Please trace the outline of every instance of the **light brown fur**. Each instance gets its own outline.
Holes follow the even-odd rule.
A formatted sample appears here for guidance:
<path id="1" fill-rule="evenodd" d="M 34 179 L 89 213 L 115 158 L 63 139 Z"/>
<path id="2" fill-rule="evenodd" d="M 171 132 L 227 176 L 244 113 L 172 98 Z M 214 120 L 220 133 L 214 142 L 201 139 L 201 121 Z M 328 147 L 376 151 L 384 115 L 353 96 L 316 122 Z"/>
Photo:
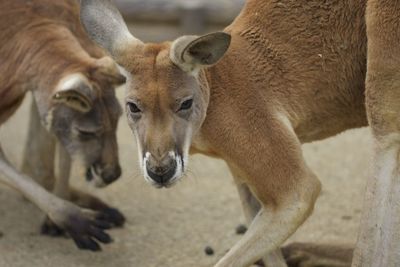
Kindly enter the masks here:
<path id="1" fill-rule="evenodd" d="M 223 33 L 217 33 L 198 37 L 184 36 L 171 43 L 157 44 L 144 44 L 129 34 L 124 23 L 117 10 L 106 0 L 83 0 L 82 4 L 81 19 L 90 36 L 109 51 L 114 58 L 128 73 L 127 112 L 130 125 L 137 137 L 145 178 L 156 187 L 171 187 L 182 174 L 178 169 L 173 176 L 161 171 L 156 175 L 148 175 L 152 168 L 174 168 L 162 162 L 172 158 L 177 162 L 186 157 L 187 149 L 194 153 L 202 153 L 223 159 L 229 166 L 241 193 L 242 202 L 251 222 L 249 230 L 239 242 L 217 263 L 214 267 L 245 267 L 263 257 L 266 266 L 286 266 L 278 248 L 304 221 L 311 213 L 321 187 L 318 179 L 308 167 L 302 155 L 301 144 L 330 137 L 347 129 L 367 126 L 364 96 L 366 71 L 367 43 L 365 20 L 366 0 L 334 1 L 248 0 L 240 15 Z M 186 118 L 179 107 L 188 95 L 194 100 Z M 224 57 L 214 65 L 223 54 L 223 47 L 228 44 L 227 33 L 231 36 L 230 46 Z M 260 205 L 253 205 L 255 197 Z"/>
<path id="2" fill-rule="evenodd" d="M 392 267 L 400 265 L 400 187 L 399 179 L 400 125 L 399 121 L 400 99 L 400 2 L 388 0 L 368 0 L 366 16 L 368 43 L 368 68 L 366 82 L 366 102 L 368 118 L 374 138 L 374 156 L 372 169 L 373 173 L 368 181 L 360 230 L 357 246 L 354 255 L 353 267 L 384 266 Z"/>
<path id="3" fill-rule="evenodd" d="M 113 224 L 123 224 L 123 216 L 96 198 L 70 190 L 68 180 L 71 159 L 82 164 L 83 173 L 89 169 L 101 186 L 110 183 L 119 177 L 121 172 L 118 160 L 118 150 L 116 142 L 116 127 L 121 110 L 113 89 L 125 81 L 112 60 L 86 36 L 79 22 L 79 5 L 77 0 L 52 1 L 48 0 L 27 1 L 23 0 L 0 1 L 0 124 L 4 123 L 18 108 L 27 92 L 32 91 L 34 99 L 24 169 L 30 176 L 20 173 L 7 160 L 0 146 L 0 181 L 16 189 L 42 209 L 56 225 L 47 226 L 46 231 L 54 227 L 58 231 L 64 230 L 69 233 L 80 248 L 99 250 L 99 244 L 91 238 L 96 238 L 101 242 L 107 243 L 112 240 L 103 230 Z M 44 178 L 43 184 L 48 190 L 52 189 L 54 176 L 55 139 L 59 141 L 57 147 L 60 152 L 61 172 L 60 177 L 55 184 L 55 195 L 49 193 L 32 179 L 40 180 Z M 70 196 L 79 206 L 69 202 Z M 56 234 L 53 229 L 49 234 Z"/>
<path id="4" fill-rule="evenodd" d="M 63 1 L 58 2 L 58 4 L 49 5 L 47 10 L 44 6 L 36 5 L 31 1 L 20 1 L 2 1 L 1 5 L 2 15 L 2 25 L 0 29 L 2 42 L 1 51 L 3 62 L 0 66 L 2 84 L 0 94 L 0 99 L 1 113 L 0 122 L 3 123 L 12 113 L 17 108 L 26 92 L 34 89 L 33 86 L 40 84 L 36 79 L 41 79 L 51 84 L 45 88 L 55 88 L 56 78 L 61 72 L 73 72 L 74 70 L 82 68 L 82 59 L 85 58 L 87 65 L 88 56 L 80 54 L 82 49 L 76 39 L 68 31 L 80 26 L 78 21 L 72 19 L 71 13 L 78 12 L 77 6 L 67 4 Z M 76 54 L 75 58 L 83 58 L 77 62 L 71 62 L 69 57 Z M 93 54 L 101 55 L 100 49 L 94 50 L 92 45 Z M 61 67 L 49 71 L 49 66 L 57 66 Z M 26 78 L 21 80 L 21 77 L 26 77 L 31 80 L 26 83 Z M 20 16 L 20 19 L 15 20 L 15 16 Z M 51 43 L 50 49 L 45 44 Z M 58 21 L 59 25 L 55 24 L 54 21 Z M 10 21 L 14 23 L 5 23 Z M 70 65 L 67 69 L 64 67 Z M 48 27 L 40 27 L 46 25 Z"/>

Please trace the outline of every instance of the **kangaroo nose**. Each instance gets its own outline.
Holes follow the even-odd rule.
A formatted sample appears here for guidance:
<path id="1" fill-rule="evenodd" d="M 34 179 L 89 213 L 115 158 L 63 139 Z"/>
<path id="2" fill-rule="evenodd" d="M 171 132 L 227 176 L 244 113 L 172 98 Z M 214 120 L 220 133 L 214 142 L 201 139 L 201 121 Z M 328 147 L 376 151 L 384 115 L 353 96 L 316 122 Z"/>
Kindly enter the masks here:
<path id="1" fill-rule="evenodd" d="M 169 164 L 162 166 L 153 166 L 152 167 L 150 163 L 147 163 L 146 168 L 148 174 L 152 180 L 161 185 L 167 184 L 175 174 L 176 172 L 177 165 L 175 160 L 171 160 Z"/>
<path id="2" fill-rule="evenodd" d="M 111 168 L 103 170 L 102 174 L 101 175 L 102 179 L 107 185 L 110 184 L 116 180 L 121 176 L 122 170 L 121 172 L 121 167 L 118 165 L 113 168 Z"/>

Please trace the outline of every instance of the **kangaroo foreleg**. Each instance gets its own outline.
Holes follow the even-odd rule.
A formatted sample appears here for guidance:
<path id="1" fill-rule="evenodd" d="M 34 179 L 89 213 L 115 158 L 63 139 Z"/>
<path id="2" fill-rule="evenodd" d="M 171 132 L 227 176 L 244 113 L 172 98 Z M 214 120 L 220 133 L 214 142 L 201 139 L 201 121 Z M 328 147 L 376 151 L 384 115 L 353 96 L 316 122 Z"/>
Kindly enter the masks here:
<path id="1" fill-rule="evenodd" d="M 302 155 L 301 145 L 289 123 L 284 117 L 278 115 L 270 123 L 269 130 L 258 130 L 254 125 L 262 122 L 253 117 L 229 122 L 235 130 L 235 135 L 223 135 L 217 144 L 221 152 L 229 156 L 228 164 L 233 171 L 237 183 L 247 186 L 251 193 L 260 205 L 260 209 L 249 226 L 248 230 L 239 242 L 217 263 L 214 267 L 247 267 L 266 256 L 274 260 L 281 258 L 280 251 L 276 252 L 289 236 L 293 234 L 312 212 L 321 187 L 319 180 L 307 166 Z M 246 123 L 251 122 L 253 126 Z"/>
<path id="2" fill-rule="evenodd" d="M 111 238 L 103 231 L 111 226 L 108 223 L 102 220 L 96 212 L 82 209 L 75 205 L 59 198 L 51 194 L 38 184 L 31 178 L 19 172 L 9 163 L 0 146 L 0 181 L 18 191 L 35 204 L 59 226 L 67 231 L 71 236 L 79 248 L 97 251 L 100 247 L 95 240 L 105 243 L 111 242 Z"/>
<path id="3" fill-rule="evenodd" d="M 261 208 L 253 220 L 248 230 L 241 240 L 214 266 L 217 267 L 246 267 L 267 255 L 265 264 L 269 264 L 270 261 L 274 261 L 281 265 L 282 259 L 281 252 L 277 251 L 284 242 L 304 221 L 311 213 L 313 209 L 314 203 L 319 192 L 320 188 L 319 182 L 314 177 L 310 176 L 310 179 L 307 185 L 299 183 L 300 191 L 307 190 L 297 194 L 294 199 L 289 199 L 285 202 L 280 204 L 277 207 L 260 201 Z"/>
<path id="4" fill-rule="evenodd" d="M 69 155 L 63 146 L 58 143 L 56 149 L 58 155 L 57 168 L 57 174 L 56 178 L 54 182 L 54 186 L 53 191 L 54 195 L 65 200 L 70 200 L 70 187 L 69 183 L 71 166 L 71 160 Z M 41 227 L 41 234 L 52 236 L 52 237 L 63 236 L 66 234 L 64 230 L 53 222 L 52 222 L 48 216 L 43 223 Z"/>
<path id="5" fill-rule="evenodd" d="M 366 90 L 366 103 L 368 117 L 374 139 L 375 147 L 373 164 L 373 173 L 368 180 L 358 240 L 354 255 L 353 266 L 360 267 L 391 266 L 400 266 L 400 163 L 399 159 L 400 151 L 400 122 L 399 118 L 400 112 L 400 48 L 400 1 L 369 0 L 367 5 L 366 16 L 368 43 Z"/>
<path id="6" fill-rule="evenodd" d="M 52 135 L 42 126 L 35 101 L 32 99 L 30 110 L 29 128 L 23 155 L 22 172 L 31 177 L 40 184 L 47 190 L 52 190 L 54 185 L 54 175 L 55 153 L 55 147 L 56 141 L 54 136 Z"/>
<path id="7" fill-rule="evenodd" d="M 400 231 L 400 173 L 399 164 L 400 144 L 390 148 L 377 149 L 375 154 L 374 163 L 374 173 L 370 178 L 367 185 L 367 190 L 364 201 L 363 213 L 360 226 L 360 231 L 354 257 L 353 266 L 361 267 L 378 266 L 400 266 L 400 243 L 398 238 Z"/>
<path id="8" fill-rule="evenodd" d="M 58 161 L 57 170 L 58 168 L 58 174 L 55 182 L 53 191 L 55 195 L 63 199 L 71 201 L 80 207 L 92 210 L 97 211 L 101 219 L 107 222 L 112 226 L 117 227 L 122 226 L 125 222 L 125 218 L 123 214 L 116 209 L 109 206 L 101 200 L 96 197 L 73 188 L 70 185 L 70 172 L 72 163 L 69 154 L 59 142 L 57 145 Z M 62 236 L 65 234 L 64 230 L 55 224 L 47 217 L 42 226 L 41 231 L 44 234 L 52 236 Z"/>
<path id="9" fill-rule="evenodd" d="M 253 220 L 256 216 L 260 210 L 261 206 L 257 199 L 253 195 L 248 187 L 244 184 L 238 184 L 238 190 L 242 205 L 247 222 L 250 225 Z M 284 259 L 280 248 L 277 248 L 276 250 L 266 255 L 262 259 L 263 265 L 266 267 L 287 267 L 286 263 Z M 234 173 L 234 171 L 231 172 Z"/>
<path id="10" fill-rule="evenodd" d="M 57 167 L 57 177 L 55 182 L 53 191 L 55 195 L 64 199 L 70 199 L 71 192 L 70 191 L 70 184 L 69 182 L 70 178 L 71 162 L 71 158 L 65 148 L 59 143 L 57 143 L 58 164 Z"/>

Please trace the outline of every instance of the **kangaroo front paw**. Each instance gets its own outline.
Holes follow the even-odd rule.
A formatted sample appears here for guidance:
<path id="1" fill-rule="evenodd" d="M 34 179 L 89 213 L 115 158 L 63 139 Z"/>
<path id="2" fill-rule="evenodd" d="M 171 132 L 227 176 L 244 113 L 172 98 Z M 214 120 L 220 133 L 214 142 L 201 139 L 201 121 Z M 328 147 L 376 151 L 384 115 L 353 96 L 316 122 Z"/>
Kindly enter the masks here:
<path id="1" fill-rule="evenodd" d="M 122 227 L 124 224 L 126 220 L 123 214 L 116 209 L 114 208 L 106 208 L 97 212 L 97 219 L 106 222 L 111 227 Z M 41 234 L 53 237 L 66 237 L 67 235 L 66 231 L 60 227 L 58 226 L 47 217 L 46 218 L 41 227 Z"/>
<path id="2" fill-rule="evenodd" d="M 122 227 L 124 224 L 126 220 L 124 215 L 118 210 L 114 208 L 109 207 L 104 209 L 103 209 L 98 212 L 98 218 L 102 219 L 102 220 L 106 221 L 111 224 L 115 227 Z"/>
<path id="3" fill-rule="evenodd" d="M 71 190 L 71 200 L 76 204 L 81 207 L 97 211 L 101 219 L 110 223 L 114 227 L 122 227 L 126 220 L 124 215 L 118 210 L 109 206 L 98 198 L 89 194 L 80 191 L 75 189 Z"/>
<path id="4" fill-rule="evenodd" d="M 104 230 L 111 228 L 111 224 L 101 218 L 101 214 L 93 218 L 86 217 L 81 214 L 76 214 L 68 217 L 65 223 L 65 229 L 69 234 L 80 249 L 95 251 L 100 251 L 101 247 L 96 240 L 102 243 L 107 244 L 112 242 L 111 237 Z"/>
<path id="5" fill-rule="evenodd" d="M 104 219 L 104 214 L 96 211 L 82 209 L 76 206 L 71 203 L 65 202 L 62 206 L 53 213 L 49 214 L 50 219 L 59 229 L 63 229 L 74 241 L 80 249 L 95 251 L 101 251 L 100 243 L 108 244 L 112 241 L 111 237 L 104 231 L 113 227 L 111 223 Z M 47 224 L 46 231 L 49 233 L 56 230 L 53 228 L 47 227 L 52 224 Z"/>

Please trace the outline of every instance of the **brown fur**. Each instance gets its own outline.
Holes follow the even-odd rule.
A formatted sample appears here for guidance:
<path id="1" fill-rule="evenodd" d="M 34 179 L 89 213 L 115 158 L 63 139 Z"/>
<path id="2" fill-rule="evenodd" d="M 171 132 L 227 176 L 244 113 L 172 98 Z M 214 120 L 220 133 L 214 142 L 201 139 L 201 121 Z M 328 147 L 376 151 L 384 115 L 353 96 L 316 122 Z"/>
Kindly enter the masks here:
<path id="1" fill-rule="evenodd" d="M 76 15 L 79 11 L 77 1 L 73 0 L 63 1 L 53 1 L 49 0 L 31 1 L 18 0 L 14 1 L 0 1 L 0 56 L 2 60 L 0 67 L 0 123 L 4 122 L 11 114 L 7 111 L 16 109 L 27 91 L 39 89 L 54 89 L 60 75 L 78 71 L 89 72 L 96 69 L 90 56 L 97 58 L 104 56 L 103 52 L 86 37 L 80 25 Z"/>
<path id="2" fill-rule="evenodd" d="M 399 179 L 400 125 L 399 121 L 400 99 L 400 2 L 387 0 L 368 0 L 366 16 L 368 43 L 368 67 L 366 82 L 366 96 L 367 112 L 375 142 L 374 146 L 373 173 L 368 181 L 358 241 L 354 256 L 353 266 L 357 267 L 372 266 L 400 266 L 400 260 L 400 206 Z"/>
<path id="3" fill-rule="evenodd" d="M 128 110 L 129 123 L 136 135 L 143 160 L 143 170 L 154 164 L 150 160 L 153 155 L 184 150 L 186 137 L 191 140 L 191 152 L 198 152 L 220 158 L 227 162 L 238 185 L 241 196 L 246 210 L 252 220 L 249 231 L 214 267 L 246 267 L 263 256 L 267 266 L 279 267 L 285 264 L 278 248 L 304 221 L 311 213 L 321 187 L 318 179 L 308 167 L 302 155 L 301 144 L 329 137 L 348 129 L 367 125 L 364 94 L 366 73 L 367 41 L 365 18 L 366 0 L 335 1 L 305 0 L 296 1 L 248 0 L 240 15 L 225 31 L 232 37 L 229 50 L 217 65 L 207 68 L 207 59 L 216 55 L 223 41 L 220 34 L 200 38 L 182 37 L 171 43 L 160 46 L 156 44 L 143 44 L 124 30 L 124 23 L 115 8 L 106 0 L 83 0 L 82 5 L 82 21 L 91 37 L 110 52 L 116 61 L 129 72 L 128 82 L 127 105 L 135 104 L 140 108 L 136 112 Z M 190 115 L 185 122 L 177 109 L 176 103 L 181 103 L 185 95 L 190 95 L 194 98 Z M 115 20 L 104 20 L 89 10 L 102 10 Z M 189 53 L 195 43 L 203 39 L 211 40 Z M 260 205 L 254 205 L 253 197 Z M 118 34 L 111 30 L 117 28 Z M 160 186 L 170 187 L 168 183 Z"/>
<path id="4" fill-rule="evenodd" d="M 24 167 L 30 177 L 22 174 L 9 164 L 0 147 L 0 181 L 16 189 L 42 209 L 56 225 L 51 226 L 68 231 L 80 248 L 95 250 L 100 250 L 99 245 L 90 238 L 94 238 L 103 243 L 111 242 L 109 236 L 101 231 L 110 226 L 98 226 L 99 221 L 106 220 L 111 224 L 122 225 L 124 217 L 116 210 L 112 209 L 99 200 L 75 191 L 70 192 L 68 180 L 71 159 L 82 163 L 83 174 L 88 170 L 99 186 L 103 186 L 117 179 L 121 173 L 118 158 L 118 150 L 116 140 L 116 129 L 121 110 L 115 95 L 115 88 L 126 80 L 119 72 L 112 59 L 106 56 L 103 50 L 94 44 L 86 35 L 79 22 L 79 0 L 37 0 L 33 1 L 19 0 L 0 1 L 0 124 L 4 123 L 17 109 L 28 91 L 33 93 L 34 101 Z M 46 178 L 43 185 L 51 190 L 54 178 L 54 159 L 55 151 L 54 135 L 60 143 L 59 149 L 61 156 L 61 178 L 56 181 L 53 196 L 31 179 Z M 63 199 L 70 199 L 78 204 L 86 203 L 84 207 L 94 210 L 83 209 Z M 109 216 L 105 219 L 97 219 L 96 216 L 103 213 Z M 79 202 L 78 195 L 84 200 Z M 49 160 L 46 164 L 40 161 Z"/>

